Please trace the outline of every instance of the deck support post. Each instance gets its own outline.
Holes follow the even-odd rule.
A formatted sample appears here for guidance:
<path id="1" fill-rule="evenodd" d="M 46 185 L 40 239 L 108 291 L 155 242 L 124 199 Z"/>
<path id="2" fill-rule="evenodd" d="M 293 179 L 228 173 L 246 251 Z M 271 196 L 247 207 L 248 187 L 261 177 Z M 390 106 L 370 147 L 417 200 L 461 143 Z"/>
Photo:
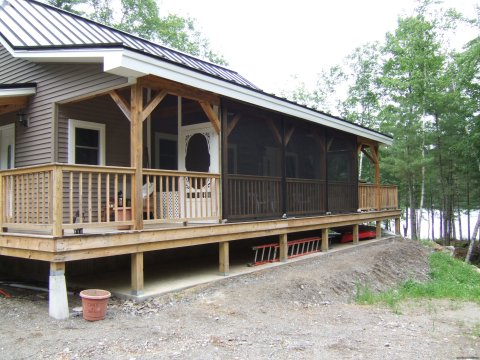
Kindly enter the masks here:
<path id="1" fill-rule="evenodd" d="M 382 238 L 381 237 L 382 232 L 381 227 L 381 221 L 377 220 L 376 223 L 376 239 Z"/>
<path id="2" fill-rule="evenodd" d="M 354 244 L 358 244 L 359 242 L 359 226 L 358 224 L 354 224 L 353 227 L 353 242 Z"/>
<path id="3" fill-rule="evenodd" d="M 229 242 L 225 241 L 226 242 L 220 242 L 219 245 L 219 271 L 220 275 L 224 276 L 228 276 L 229 274 Z"/>
<path id="4" fill-rule="evenodd" d="M 131 155 L 131 167 L 134 168 L 135 172 L 132 190 L 133 227 L 134 230 L 143 230 L 143 198 L 142 194 L 143 170 L 143 153 L 144 149 L 143 144 L 143 124 L 142 120 L 143 100 L 142 85 L 137 83 L 131 86 L 131 129 L 130 133 L 131 141 L 131 147 L 130 151 Z"/>
<path id="5" fill-rule="evenodd" d="M 329 247 L 329 239 L 328 237 L 329 229 L 327 228 L 323 229 L 322 230 L 322 236 L 321 251 L 324 252 L 328 251 Z"/>
<path id="6" fill-rule="evenodd" d="M 288 235 L 286 234 L 280 234 L 279 239 L 279 260 L 282 262 L 287 262 L 288 260 Z"/>
<path id="7" fill-rule="evenodd" d="M 401 234 L 400 225 L 400 218 L 395 218 L 395 233 L 396 235 L 400 235 Z"/>
<path id="8" fill-rule="evenodd" d="M 138 252 L 140 253 L 135 253 L 131 255 L 131 293 L 136 296 L 143 294 L 144 286 L 144 261 L 143 252 Z"/>
<path id="9" fill-rule="evenodd" d="M 60 320 L 67 319 L 69 316 L 69 312 L 65 274 L 65 262 L 60 262 L 56 263 L 51 261 L 50 265 L 49 286 L 49 315 L 54 318 Z"/>

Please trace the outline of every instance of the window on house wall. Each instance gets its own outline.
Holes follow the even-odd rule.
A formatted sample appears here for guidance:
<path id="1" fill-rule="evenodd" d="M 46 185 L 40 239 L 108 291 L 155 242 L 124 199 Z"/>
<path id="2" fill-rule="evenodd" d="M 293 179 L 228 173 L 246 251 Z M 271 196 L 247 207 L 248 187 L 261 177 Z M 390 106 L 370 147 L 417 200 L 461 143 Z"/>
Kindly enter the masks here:
<path id="1" fill-rule="evenodd" d="M 105 124 L 69 119 L 69 131 L 68 135 L 69 151 L 68 155 L 69 163 L 75 164 L 94 165 L 105 165 Z"/>

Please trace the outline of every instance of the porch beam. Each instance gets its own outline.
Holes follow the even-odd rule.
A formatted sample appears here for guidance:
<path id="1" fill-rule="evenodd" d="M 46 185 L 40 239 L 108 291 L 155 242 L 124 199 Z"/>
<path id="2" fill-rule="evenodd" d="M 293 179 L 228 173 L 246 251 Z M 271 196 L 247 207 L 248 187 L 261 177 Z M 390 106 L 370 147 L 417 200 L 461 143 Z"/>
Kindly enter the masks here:
<path id="1" fill-rule="evenodd" d="M 143 252 L 138 252 L 140 253 L 135 253 L 131 255 L 131 293 L 137 296 L 143 294 L 144 288 L 144 261 Z"/>
<path id="2" fill-rule="evenodd" d="M 27 105 L 0 105 L 0 115 L 1 115 L 13 112 L 24 108 Z"/>
<path id="3" fill-rule="evenodd" d="M 235 128 L 236 127 L 238 123 L 241 118 L 241 114 L 236 114 L 233 118 L 229 125 L 228 126 L 226 132 L 226 137 L 228 137 Z"/>
<path id="4" fill-rule="evenodd" d="M 229 275 L 229 243 L 230 242 L 226 241 L 224 242 L 220 242 L 219 245 L 219 271 L 220 275 L 225 276 Z"/>
<path id="5" fill-rule="evenodd" d="M 149 88 L 157 90 L 163 90 L 170 94 L 193 100 L 206 102 L 213 105 L 220 105 L 220 97 L 213 93 L 198 89 L 166 79 L 156 77 L 151 75 L 147 75 L 137 80 L 143 87 Z"/>
<path id="6" fill-rule="evenodd" d="M 275 125 L 272 119 L 267 119 L 267 123 L 273 134 L 276 141 L 279 145 L 282 145 L 282 137 L 278 129 Z"/>
<path id="7" fill-rule="evenodd" d="M 285 146 L 287 146 L 295 130 L 295 126 L 292 126 L 286 134 L 285 137 Z"/>
<path id="8" fill-rule="evenodd" d="M 133 230 L 139 230 L 143 229 L 143 197 L 142 193 L 143 165 L 143 123 L 141 119 L 143 97 L 142 86 L 138 83 L 131 86 L 131 89 L 131 142 L 131 166 L 135 172 L 132 190 Z"/>
<path id="9" fill-rule="evenodd" d="M 209 103 L 203 101 L 199 101 L 199 103 L 203 110 L 207 116 L 217 134 L 221 133 L 220 132 L 220 121 L 217 114 L 214 111 L 212 107 Z"/>
<path id="10" fill-rule="evenodd" d="M 132 116 L 131 113 L 130 104 L 118 93 L 119 92 L 114 90 L 109 92 L 110 97 L 111 97 L 128 120 L 131 121 Z"/>
<path id="11" fill-rule="evenodd" d="M 143 110 L 142 113 L 141 118 L 142 122 L 150 116 L 150 115 L 168 94 L 166 91 L 159 91 L 155 96 L 146 106 Z"/>

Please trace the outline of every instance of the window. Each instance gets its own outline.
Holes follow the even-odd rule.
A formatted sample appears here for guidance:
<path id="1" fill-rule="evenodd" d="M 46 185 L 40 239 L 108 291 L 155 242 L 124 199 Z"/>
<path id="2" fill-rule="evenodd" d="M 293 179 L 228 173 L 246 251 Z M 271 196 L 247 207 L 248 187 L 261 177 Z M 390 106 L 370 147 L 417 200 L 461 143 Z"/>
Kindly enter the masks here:
<path id="1" fill-rule="evenodd" d="M 69 126 L 68 141 L 69 145 L 68 162 L 74 164 L 97 165 L 105 165 L 105 124 L 69 119 Z"/>

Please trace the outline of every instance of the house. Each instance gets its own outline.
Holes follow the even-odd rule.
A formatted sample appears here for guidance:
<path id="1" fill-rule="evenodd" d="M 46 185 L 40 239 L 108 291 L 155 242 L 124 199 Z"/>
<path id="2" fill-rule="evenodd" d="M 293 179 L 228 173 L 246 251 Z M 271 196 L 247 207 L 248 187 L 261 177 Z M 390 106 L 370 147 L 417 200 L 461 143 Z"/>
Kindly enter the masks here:
<path id="1" fill-rule="evenodd" d="M 3 0 L 0 12 L 0 256 L 44 261 L 50 264 L 50 314 L 57 318 L 68 317 L 65 274 L 68 262 L 130 254 L 132 294 L 141 295 L 144 285 L 143 256 L 146 252 L 212 243 L 219 243 L 220 272 L 228 274 L 229 242 L 268 235 L 279 237 L 281 261 L 287 259 L 289 234 L 316 229 L 322 234 L 322 250 L 328 249 L 328 229 L 337 226 L 351 226 L 358 242 L 358 224 L 376 222 L 379 235 L 381 221 L 394 218 L 399 232 L 399 215 L 396 186 L 380 186 L 379 146 L 393 143 L 388 136 L 266 93 L 234 71 L 110 28 L 33 0 Z M 359 184 L 356 158 L 361 150 L 375 165 L 376 184 Z"/>

